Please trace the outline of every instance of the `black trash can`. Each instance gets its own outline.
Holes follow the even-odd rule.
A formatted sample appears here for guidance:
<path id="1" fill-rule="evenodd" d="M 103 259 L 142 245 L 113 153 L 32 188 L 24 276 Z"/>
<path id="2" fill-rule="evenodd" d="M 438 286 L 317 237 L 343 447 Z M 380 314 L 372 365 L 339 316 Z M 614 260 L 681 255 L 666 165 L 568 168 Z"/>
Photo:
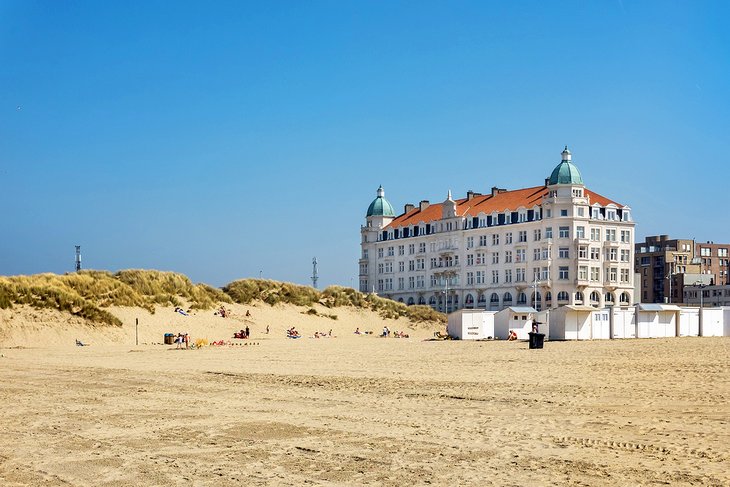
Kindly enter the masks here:
<path id="1" fill-rule="evenodd" d="M 545 334 L 539 333 L 529 332 L 529 349 L 542 349 L 544 341 Z"/>

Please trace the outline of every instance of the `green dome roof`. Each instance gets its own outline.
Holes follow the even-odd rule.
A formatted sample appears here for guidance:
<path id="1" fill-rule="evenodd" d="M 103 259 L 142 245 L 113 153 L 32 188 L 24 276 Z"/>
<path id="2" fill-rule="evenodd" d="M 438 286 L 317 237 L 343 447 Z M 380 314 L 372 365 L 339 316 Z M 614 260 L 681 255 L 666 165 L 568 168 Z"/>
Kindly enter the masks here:
<path id="1" fill-rule="evenodd" d="M 395 214 L 392 205 L 385 199 L 384 195 L 384 191 L 381 185 L 377 191 L 377 196 L 370 205 L 367 211 L 367 217 L 374 216 L 378 216 L 395 217 Z"/>
<path id="2" fill-rule="evenodd" d="M 549 185 L 562 184 L 570 184 L 583 185 L 584 183 L 581 175 L 576 166 L 571 163 L 571 154 L 566 145 L 564 152 L 562 152 L 562 161 L 553 171 L 549 179 Z"/>

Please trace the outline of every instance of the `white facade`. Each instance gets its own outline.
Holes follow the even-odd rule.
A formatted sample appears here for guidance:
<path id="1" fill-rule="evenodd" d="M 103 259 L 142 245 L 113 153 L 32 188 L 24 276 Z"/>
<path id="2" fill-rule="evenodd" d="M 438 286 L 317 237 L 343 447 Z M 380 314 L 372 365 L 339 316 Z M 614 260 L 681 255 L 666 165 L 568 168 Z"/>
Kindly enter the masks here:
<path id="1" fill-rule="evenodd" d="M 565 305 L 590 306 L 596 308 L 612 305 L 632 306 L 634 297 L 633 255 L 635 233 L 630 208 L 611 201 L 586 189 L 566 149 L 561 163 L 554 172 L 566 166 L 577 175 L 567 182 L 552 183 L 546 180 L 545 185 L 513 191 L 492 188 L 491 194 L 468 193 L 466 198 L 453 200 L 450 193 L 444 202 L 431 205 L 425 200 L 419 206 L 407 205 L 402 215 L 368 214 L 365 226 L 361 227 L 360 290 L 409 304 L 423 304 L 448 313 L 461 308 L 476 308 L 497 311 L 512 306 L 532 306 L 539 311 Z M 378 197 L 385 197 L 381 188 Z"/>

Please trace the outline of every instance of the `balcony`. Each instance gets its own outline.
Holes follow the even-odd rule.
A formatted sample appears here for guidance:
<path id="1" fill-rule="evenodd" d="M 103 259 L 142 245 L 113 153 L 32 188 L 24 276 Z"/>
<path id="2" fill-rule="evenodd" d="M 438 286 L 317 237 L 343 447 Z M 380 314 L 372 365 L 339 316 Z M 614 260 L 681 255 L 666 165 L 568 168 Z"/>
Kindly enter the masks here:
<path id="1" fill-rule="evenodd" d="M 575 286 L 580 287 L 585 287 L 591 284 L 587 277 L 585 278 L 576 278 L 574 281 Z"/>
<path id="2" fill-rule="evenodd" d="M 606 248 L 617 248 L 620 246 L 620 242 L 618 241 L 604 241 L 603 243 L 603 247 Z"/>

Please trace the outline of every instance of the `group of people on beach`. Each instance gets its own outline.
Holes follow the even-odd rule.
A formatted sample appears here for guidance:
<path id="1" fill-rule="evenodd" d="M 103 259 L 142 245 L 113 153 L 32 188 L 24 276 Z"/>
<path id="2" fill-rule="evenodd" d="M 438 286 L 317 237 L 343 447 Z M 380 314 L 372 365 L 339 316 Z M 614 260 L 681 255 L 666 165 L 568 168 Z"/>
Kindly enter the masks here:
<path id="1" fill-rule="evenodd" d="M 245 329 L 241 329 L 240 332 L 234 332 L 234 338 L 241 339 L 248 339 L 250 336 L 250 330 L 248 326 L 246 326 Z"/>
<path id="2" fill-rule="evenodd" d="M 186 349 L 190 348 L 189 347 L 190 338 L 188 333 L 177 333 L 179 334 L 175 337 L 176 349 L 182 349 L 184 344 L 184 346 L 185 350 Z"/>

